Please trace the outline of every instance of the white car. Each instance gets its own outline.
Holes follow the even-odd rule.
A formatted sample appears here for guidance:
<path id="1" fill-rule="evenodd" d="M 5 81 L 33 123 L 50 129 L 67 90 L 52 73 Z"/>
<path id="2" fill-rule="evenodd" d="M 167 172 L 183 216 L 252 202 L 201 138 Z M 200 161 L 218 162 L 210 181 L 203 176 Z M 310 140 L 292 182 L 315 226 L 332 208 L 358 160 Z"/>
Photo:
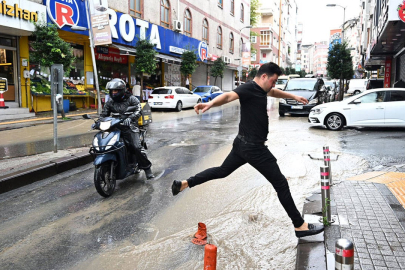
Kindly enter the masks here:
<path id="1" fill-rule="evenodd" d="M 201 98 L 199 95 L 195 94 L 186 88 L 178 86 L 170 86 L 166 87 L 160 87 L 153 90 L 149 96 L 148 101 L 149 106 L 153 109 L 161 108 L 165 108 L 174 109 L 180 112 L 184 108 L 194 107 L 196 104 L 201 102 Z"/>
<path id="2" fill-rule="evenodd" d="M 351 97 L 339 102 L 335 102 L 318 105 L 311 109 L 308 120 L 312 126 L 325 126 L 330 130 L 339 130 L 346 126 L 364 126 L 387 127 L 405 127 L 405 88 L 381 88 L 370 90 L 355 96 Z"/>

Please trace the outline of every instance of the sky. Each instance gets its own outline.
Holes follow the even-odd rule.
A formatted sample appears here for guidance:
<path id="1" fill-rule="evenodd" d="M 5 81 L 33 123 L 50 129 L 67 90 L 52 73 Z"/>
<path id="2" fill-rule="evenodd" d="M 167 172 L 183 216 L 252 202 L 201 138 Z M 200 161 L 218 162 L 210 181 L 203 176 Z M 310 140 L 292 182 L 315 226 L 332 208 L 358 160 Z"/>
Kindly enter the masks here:
<path id="1" fill-rule="evenodd" d="M 334 4 L 346 7 L 345 14 L 345 21 L 359 16 L 360 10 L 360 0 L 295 0 L 298 7 L 298 21 L 303 23 L 303 40 L 302 44 L 310 44 L 321 41 L 328 41 L 331 29 L 340 29 L 343 23 L 344 9 L 338 6 L 332 7 L 326 7 L 327 4 Z"/>

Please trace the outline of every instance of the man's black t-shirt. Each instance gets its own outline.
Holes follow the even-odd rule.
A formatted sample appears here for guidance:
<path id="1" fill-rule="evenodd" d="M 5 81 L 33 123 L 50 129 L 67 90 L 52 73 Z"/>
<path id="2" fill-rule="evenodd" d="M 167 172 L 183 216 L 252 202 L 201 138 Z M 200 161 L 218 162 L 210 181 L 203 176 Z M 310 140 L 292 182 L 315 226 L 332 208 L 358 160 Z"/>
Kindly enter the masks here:
<path id="1" fill-rule="evenodd" d="M 258 84 L 253 81 L 251 81 L 240 86 L 234 90 L 238 95 L 240 100 L 241 108 L 241 118 L 239 126 L 239 135 L 244 136 L 246 141 L 254 143 L 262 143 L 267 140 L 269 122 L 267 112 L 267 94 Z"/>

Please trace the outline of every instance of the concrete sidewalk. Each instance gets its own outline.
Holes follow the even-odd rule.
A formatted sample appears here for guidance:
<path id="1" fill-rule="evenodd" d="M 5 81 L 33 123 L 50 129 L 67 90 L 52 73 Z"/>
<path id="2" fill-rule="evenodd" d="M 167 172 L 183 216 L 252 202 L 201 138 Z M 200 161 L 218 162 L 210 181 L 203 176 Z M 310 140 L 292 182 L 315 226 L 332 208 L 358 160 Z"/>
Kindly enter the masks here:
<path id="1" fill-rule="evenodd" d="M 330 226 L 326 227 L 324 234 L 306 239 L 300 239 L 298 243 L 296 269 L 335 269 L 334 253 L 336 239 L 343 238 L 353 241 L 354 247 L 354 269 L 362 270 L 375 269 L 405 269 L 405 211 L 404 207 L 405 199 L 405 164 L 391 167 L 386 171 L 375 171 L 356 176 L 335 184 L 331 187 L 331 208 L 333 217 L 336 221 Z M 322 215 L 321 206 L 321 200 L 319 192 L 315 192 L 311 197 L 307 198 L 303 213 L 306 220 L 313 218 L 318 219 Z"/>

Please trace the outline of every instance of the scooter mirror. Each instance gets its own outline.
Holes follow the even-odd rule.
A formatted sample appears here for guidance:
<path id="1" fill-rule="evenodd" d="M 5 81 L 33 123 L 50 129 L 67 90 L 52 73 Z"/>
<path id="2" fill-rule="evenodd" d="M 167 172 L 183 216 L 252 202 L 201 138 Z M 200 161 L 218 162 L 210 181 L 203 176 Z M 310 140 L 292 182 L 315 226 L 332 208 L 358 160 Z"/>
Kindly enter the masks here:
<path id="1" fill-rule="evenodd" d="M 92 119 L 89 114 L 85 114 L 81 116 L 84 118 L 85 119 Z"/>

